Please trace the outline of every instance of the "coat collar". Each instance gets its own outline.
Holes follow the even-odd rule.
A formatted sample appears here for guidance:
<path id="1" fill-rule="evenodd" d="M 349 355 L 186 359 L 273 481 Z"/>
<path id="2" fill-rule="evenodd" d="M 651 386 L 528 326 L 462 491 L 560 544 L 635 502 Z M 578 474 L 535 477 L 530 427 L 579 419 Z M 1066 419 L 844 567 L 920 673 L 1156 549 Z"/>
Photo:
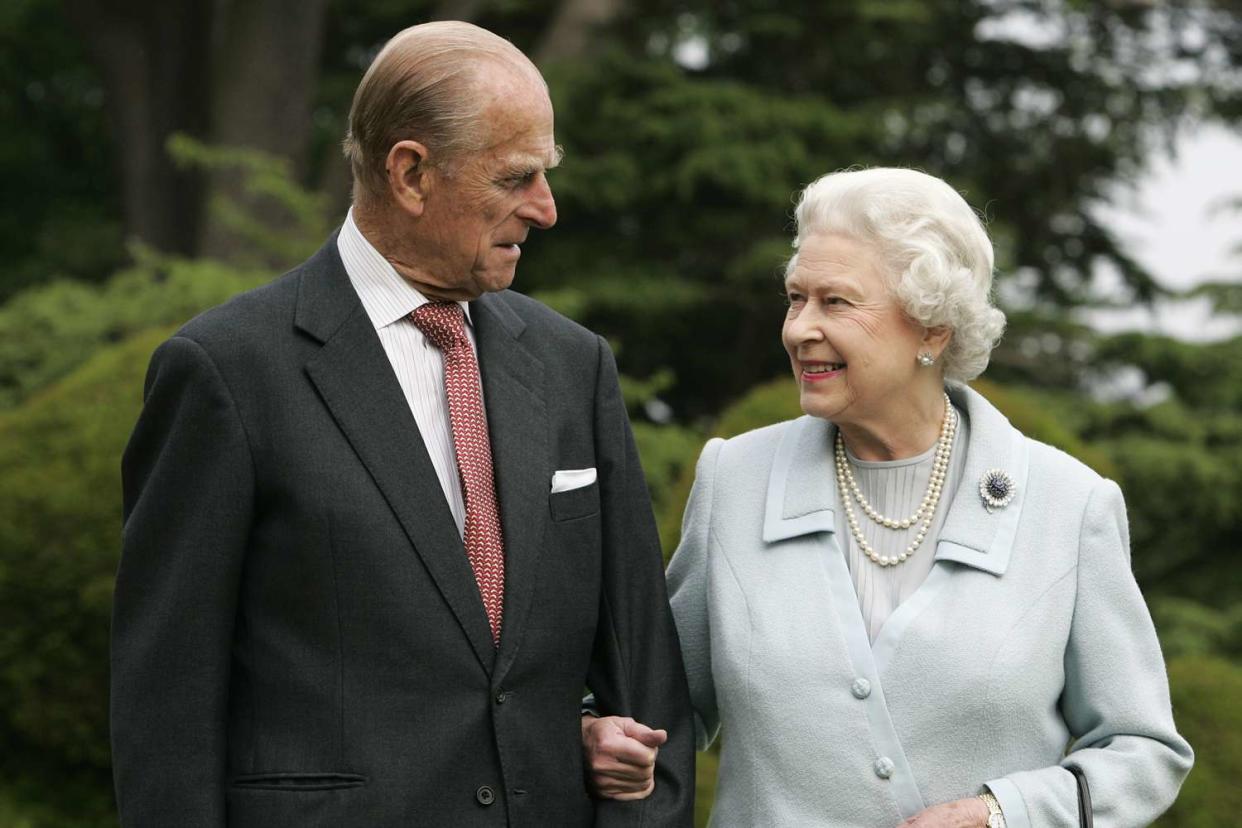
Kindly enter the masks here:
<path id="1" fill-rule="evenodd" d="M 966 386 L 949 385 L 946 389 L 955 405 L 969 417 L 970 433 L 963 476 L 956 493 L 948 503 L 948 512 L 937 543 L 935 559 L 955 561 L 1000 576 L 1007 569 L 1014 537 L 1024 502 L 1028 465 L 1027 440 L 983 396 Z M 785 430 L 772 465 L 766 499 L 763 539 L 768 544 L 811 533 L 835 531 L 838 495 L 831 451 L 837 427 L 824 420 L 806 416 L 792 422 Z M 977 490 L 986 471 L 996 468 L 1007 472 L 1016 483 L 1016 494 L 1007 507 L 988 513 Z"/>

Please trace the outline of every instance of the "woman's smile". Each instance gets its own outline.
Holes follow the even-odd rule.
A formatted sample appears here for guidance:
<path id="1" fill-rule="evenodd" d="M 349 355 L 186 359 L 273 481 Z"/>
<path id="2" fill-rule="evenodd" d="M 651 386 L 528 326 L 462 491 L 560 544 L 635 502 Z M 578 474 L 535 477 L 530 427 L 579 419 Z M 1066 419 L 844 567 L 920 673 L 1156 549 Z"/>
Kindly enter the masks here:
<path id="1" fill-rule="evenodd" d="M 805 362 L 801 362 L 801 378 L 803 382 L 817 383 L 840 376 L 845 373 L 846 363 L 824 362 Z"/>

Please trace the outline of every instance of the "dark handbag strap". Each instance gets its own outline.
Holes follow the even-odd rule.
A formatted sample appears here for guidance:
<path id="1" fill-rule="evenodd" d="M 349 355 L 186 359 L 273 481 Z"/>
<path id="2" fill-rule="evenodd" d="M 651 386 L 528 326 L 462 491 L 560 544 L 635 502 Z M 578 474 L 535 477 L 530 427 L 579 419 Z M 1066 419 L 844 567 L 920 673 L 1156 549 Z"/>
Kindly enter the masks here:
<path id="1" fill-rule="evenodd" d="M 1077 786 L 1079 818 L 1080 828 L 1093 828 L 1092 809 L 1090 791 L 1086 776 L 1082 769 L 1075 765 L 1066 765 L 1067 769 L 1072 773 L 1075 778 Z"/>

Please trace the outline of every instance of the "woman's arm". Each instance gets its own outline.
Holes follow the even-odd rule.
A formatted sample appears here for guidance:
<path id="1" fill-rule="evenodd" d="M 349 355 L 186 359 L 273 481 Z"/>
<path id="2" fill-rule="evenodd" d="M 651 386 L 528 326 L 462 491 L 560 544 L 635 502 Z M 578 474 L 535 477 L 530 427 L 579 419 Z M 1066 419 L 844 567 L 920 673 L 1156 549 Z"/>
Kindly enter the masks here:
<path id="1" fill-rule="evenodd" d="M 1056 766 L 1011 774 L 985 783 L 1000 802 L 1008 828 L 1078 825 L 1077 788 L 1067 763 L 1081 767 L 1089 781 L 1097 826 L 1147 826 L 1171 805 L 1194 759 L 1190 745 L 1178 734 L 1173 721 L 1166 672 L 1151 618 L 1130 568 L 1129 537 L 1123 496 L 1115 483 L 1104 479 L 1095 486 L 1086 504 L 1080 536 L 1076 602 L 1064 661 L 1065 684 L 1059 709 L 1075 739 L 1070 753 Z"/>
<path id="2" fill-rule="evenodd" d="M 680 542 L 666 572 L 670 599 L 690 688 L 698 750 L 706 749 L 720 730 L 712 670 L 707 581 L 708 564 L 717 459 L 724 441 L 717 437 L 706 444 L 698 461 L 695 480 L 684 515 Z"/>

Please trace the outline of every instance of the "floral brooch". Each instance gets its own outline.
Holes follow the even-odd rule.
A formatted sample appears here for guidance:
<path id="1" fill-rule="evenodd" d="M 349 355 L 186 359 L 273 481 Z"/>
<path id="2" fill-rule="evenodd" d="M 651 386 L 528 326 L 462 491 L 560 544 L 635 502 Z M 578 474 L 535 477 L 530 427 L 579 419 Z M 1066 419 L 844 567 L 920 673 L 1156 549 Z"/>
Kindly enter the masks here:
<path id="1" fill-rule="evenodd" d="M 1016 492 L 1016 485 L 1011 477 L 1001 469 L 991 469 L 984 474 L 979 485 L 979 492 L 985 507 L 989 513 L 1007 506 L 1012 500 Z"/>

